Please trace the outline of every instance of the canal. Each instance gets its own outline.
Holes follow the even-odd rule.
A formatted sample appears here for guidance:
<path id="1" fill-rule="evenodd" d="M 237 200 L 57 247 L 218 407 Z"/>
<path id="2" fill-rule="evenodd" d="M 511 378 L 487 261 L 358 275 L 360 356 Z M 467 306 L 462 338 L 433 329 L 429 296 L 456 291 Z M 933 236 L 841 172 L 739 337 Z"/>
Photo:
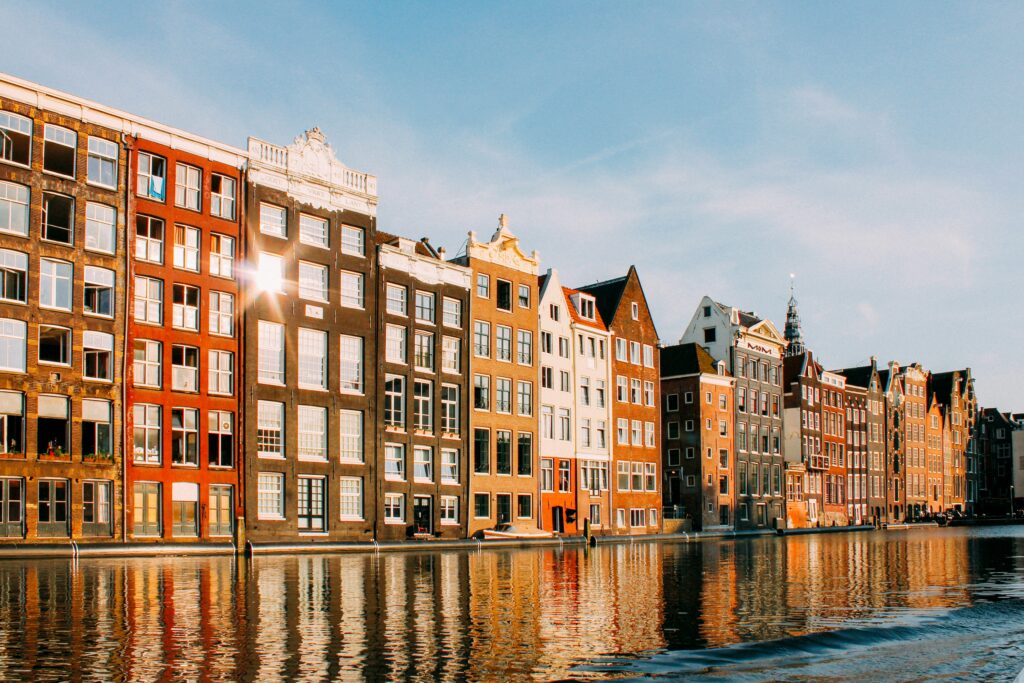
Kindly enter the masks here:
<path id="1" fill-rule="evenodd" d="M 983 529 L 928 529 L 681 543 L 649 543 L 581 548 L 327 555 L 201 558 L 0 561 L 0 680 L 65 681 L 477 680 L 482 681 L 627 679 L 692 680 L 1012 680 L 1024 665 L 1024 529 L 991 527 Z"/>

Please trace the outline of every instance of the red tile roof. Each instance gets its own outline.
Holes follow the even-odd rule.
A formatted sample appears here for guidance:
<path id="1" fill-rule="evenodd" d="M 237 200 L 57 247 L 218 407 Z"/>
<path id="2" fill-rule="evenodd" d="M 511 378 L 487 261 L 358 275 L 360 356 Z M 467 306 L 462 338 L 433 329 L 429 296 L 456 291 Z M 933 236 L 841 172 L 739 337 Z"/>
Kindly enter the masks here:
<path id="1" fill-rule="evenodd" d="M 596 329 L 607 332 L 608 329 L 603 320 L 595 301 L 595 320 L 589 320 L 581 317 L 576 308 L 571 301 L 571 297 L 576 294 L 587 294 L 573 288 L 563 287 L 562 288 L 570 315 L 573 321 L 579 324 Z"/>

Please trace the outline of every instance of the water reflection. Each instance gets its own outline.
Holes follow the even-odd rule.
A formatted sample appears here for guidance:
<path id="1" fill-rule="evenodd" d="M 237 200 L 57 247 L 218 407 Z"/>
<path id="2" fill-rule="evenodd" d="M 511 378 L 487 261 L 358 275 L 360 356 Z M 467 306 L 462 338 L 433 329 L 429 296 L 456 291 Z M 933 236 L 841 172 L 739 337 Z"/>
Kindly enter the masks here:
<path id="1" fill-rule="evenodd" d="M 979 596 L 1013 595 L 1021 579 L 1020 537 L 950 530 L 874 533 L 666 545 L 644 544 L 565 549 L 330 556 L 261 557 L 239 563 L 229 558 L 157 559 L 0 562 L 0 680 L 303 680 L 543 680 L 616 675 L 593 661 L 785 638 L 849 626 L 894 623 L 909 616 L 970 605 Z"/>

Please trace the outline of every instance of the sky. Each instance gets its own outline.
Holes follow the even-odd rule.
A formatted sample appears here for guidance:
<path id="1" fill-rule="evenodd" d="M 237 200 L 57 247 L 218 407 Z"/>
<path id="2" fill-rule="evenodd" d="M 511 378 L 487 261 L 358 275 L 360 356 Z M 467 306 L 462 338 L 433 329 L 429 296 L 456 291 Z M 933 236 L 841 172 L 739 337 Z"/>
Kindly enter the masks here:
<path id="1" fill-rule="evenodd" d="M 1024 4 L 1007 2 L 707 3 L 656 2 L 234 3 L 55 3 L 4 3 L 5 37 L 0 43 L 1 71 L 244 148 L 248 135 L 285 145 L 309 127 L 320 126 L 343 164 L 378 176 L 379 228 L 459 250 L 470 230 L 489 238 L 503 212 L 526 251 L 539 250 L 543 269 L 555 267 L 566 286 L 579 286 L 638 270 L 663 344 L 676 344 L 704 294 L 783 324 L 792 272 L 807 344 L 829 369 L 897 359 L 936 371 L 972 367 L 981 404 L 1024 411 L 1024 314 L 1019 303 L 1024 284 L 1023 192 Z"/>

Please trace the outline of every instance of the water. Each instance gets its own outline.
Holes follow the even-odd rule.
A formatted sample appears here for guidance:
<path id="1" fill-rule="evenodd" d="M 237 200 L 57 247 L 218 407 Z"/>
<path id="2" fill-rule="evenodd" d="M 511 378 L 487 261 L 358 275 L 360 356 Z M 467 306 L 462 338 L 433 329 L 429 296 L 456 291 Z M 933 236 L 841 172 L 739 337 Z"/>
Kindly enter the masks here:
<path id="1" fill-rule="evenodd" d="M 857 681 L 1012 680 L 1024 666 L 1024 528 L 932 529 L 686 543 L 602 546 L 585 552 L 583 548 L 327 556 L 270 556 L 237 562 L 231 558 L 102 559 L 0 562 L 0 680 L 66 681 L 491 680 L 587 680 L 592 679 Z"/>

